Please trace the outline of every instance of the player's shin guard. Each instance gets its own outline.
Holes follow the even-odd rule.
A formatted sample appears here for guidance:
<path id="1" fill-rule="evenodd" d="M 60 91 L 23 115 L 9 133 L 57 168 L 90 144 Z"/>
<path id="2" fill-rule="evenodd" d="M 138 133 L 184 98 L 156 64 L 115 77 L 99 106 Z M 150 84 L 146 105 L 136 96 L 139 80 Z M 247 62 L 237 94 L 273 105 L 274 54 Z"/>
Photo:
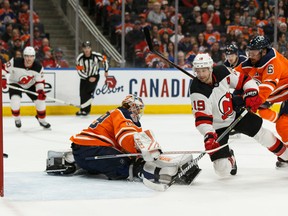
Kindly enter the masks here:
<path id="1" fill-rule="evenodd" d="M 20 101 L 21 99 L 19 95 L 13 95 L 11 98 L 11 109 L 12 115 L 15 121 L 15 125 L 18 129 L 19 128 L 22 126 L 20 116 Z"/>
<path id="2" fill-rule="evenodd" d="M 38 121 L 40 125 L 41 126 L 45 128 L 49 128 L 52 126 L 47 122 L 46 121 L 46 108 L 45 101 L 41 100 L 36 100 L 35 102 L 37 113 L 37 115 L 35 116 Z"/>

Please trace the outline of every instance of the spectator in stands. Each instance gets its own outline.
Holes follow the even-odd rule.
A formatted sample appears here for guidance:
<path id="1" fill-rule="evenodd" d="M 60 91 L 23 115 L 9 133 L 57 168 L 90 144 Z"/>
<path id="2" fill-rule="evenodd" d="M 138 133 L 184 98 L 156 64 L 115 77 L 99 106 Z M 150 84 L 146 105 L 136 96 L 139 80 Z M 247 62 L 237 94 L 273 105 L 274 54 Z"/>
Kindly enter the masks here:
<path id="1" fill-rule="evenodd" d="M 60 48 L 56 48 L 53 52 L 54 58 L 56 63 L 56 67 L 59 68 L 69 68 L 69 65 L 68 61 L 64 58 L 64 54 L 62 49 Z"/>
<path id="2" fill-rule="evenodd" d="M 286 55 L 285 54 L 288 48 L 288 43 L 286 39 L 286 36 L 284 32 L 280 32 L 278 35 L 278 49 L 277 47 L 278 53 L 279 51 L 282 55 Z"/>
<path id="3" fill-rule="evenodd" d="M 130 31 L 126 34 L 125 41 L 126 47 L 125 45 L 126 51 L 126 61 L 132 65 L 133 65 L 134 59 L 135 59 L 134 50 L 135 45 L 139 43 L 140 41 L 144 40 L 144 35 L 142 31 L 141 30 L 141 24 L 139 20 L 137 20 L 134 22 L 134 26 L 132 31 Z"/>
<path id="4" fill-rule="evenodd" d="M 170 42 L 169 42 L 167 46 L 167 50 L 165 50 L 168 55 L 168 59 L 172 62 L 176 61 L 175 60 L 175 56 L 174 58 L 175 54 L 174 43 Z"/>
<path id="5" fill-rule="evenodd" d="M 268 24 L 263 27 L 263 32 L 264 30 L 265 36 L 267 36 L 271 42 L 272 41 L 274 40 L 274 32 L 275 16 L 273 15 L 269 17 L 268 20 Z"/>
<path id="6" fill-rule="evenodd" d="M 184 37 L 184 36 L 182 32 L 182 26 L 180 25 L 178 25 L 177 38 L 177 45 Z M 176 41 L 176 32 L 170 37 L 170 41 L 174 43 L 175 45 Z"/>
<path id="7" fill-rule="evenodd" d="M 132 24 L 131 16 L 129 12 L 125 12 L 125 15 L 124 20 L 125 18 L 124 29 L 125 35 L 130 31 L 132 31 L 134 26 L 133 22 Z M 122 24 L 121 24 L 115 27 L 116 38 L 118 39 L 116 39 L 118 47 L 120 47 L 121 43 L 122 26 Z"/>
<path id="8" fill-rule="evenodd" d="M 5 26 L 5 31 L 1 38 L 3 38 L 1 39 L 7 43 L 12 37 L 13 26 L 12 23 L 6 23 Z"/>
<path id="9" fill-rule="evenodd" d="M 199 33 L 197 37 L 197 42 L 199 46 L 199 52 L 204 53 L 208 51 L 208 43 L 206 41 L 203 33 Z"/>
<path id="10" fill-rule="evenodd" d="M 286 23 L 280 23 L 278 30 L 278 34 L 283 33 L 284 33 L 286 37 L 286 41 L 288 41 L 287 25 Z"/>
<path id="11" fill-rule="evenodd" d="M 159 32 L 159 28 L 158 25 L 152 25 L 151 34 L 152 39 L 154 39 L 154 38 L 158 40 L 159 42 L 161 39 Z"/>
<path id="12" fill-rule="evenodd" d="M 250 26 L 251 20 L 251 16 L 249 16 L 249 12 L 248 8 L 245 8 L 243 12 L 240 17 L 240 22 L 242 26 Z"/>
<path id="13" fill-rule="evenodd" d="M 227 27 L 232 24 L 233 21 L 233 19 L 234 21 L 233 16 L 231 12 L 230 6 L 226 5 L 224 8 L 224 12 L 220 15 L 221 27 L 222 27 L 221 31 L 225 32 L 227 31 Z"/>
<path id="14" fill-rule="evenodd" d="M 220 52 L 224 52 L 226 48 L 227 44 L 227 37 L 226 33 L 222 33 L 220 34 L 219 49 L 222 51 Z"/>
<path id="15" fill-rule="evenodd" d="M 192 66 L 192 62 L 194 61 L 194 59 L 199 52 L 199 47 L 197 43 L 193 43 L 192 46 L 192 50 L 186 54 L 185 59 L 185 61 L 190 63 Z"/>
<path id="16" fill-rule="evenodd" d="M 257 8 L 255 4 L 254 0 L 249 0 L 249 3 L 248 8 L 247 6 L 249 16 L 251 17 L 256 15 Z"/>
<path id="17" fill-rule="evenodd" d="M 40 61 L 44 58 L 45 54 L 43 49 L 45 48 L 43 47 L 51 47 L 50 44 L 50 43 L 49 39 L 45 37 L 45 38 L 42 39 L 42 43 L 41 46 L 36 54 L 36 58 Z"/>
<path id="18" fill-rule="evenodd" d="M 35 50 L 37 54 L 39 50 L 42 45 L 42 39 L 40 29 L 37 27 L 35 27 L 34 30 L 33 45 L 33 46 Z M 28 40 L 25 46 L 31 46 L 30 41 L 31 40 Z"/>
<path id="19" fill-rule="evenodd" d="M 167 32 L 169 35 L 170 36 L 175 32 L 170 28 L 169 23 L 167 18 L 163 18 L 165 19 L 162 19 L 161 25 L 159 30 L 158 32 L 160 36 L 165 32 Z"/>
<path id="20" fill-rule="evenodd" d="M 214 42 L 211 47 L 210 51 L 210 55 L 216 65 L 219 65 L 223 63 L 222 60 L 222 52 L 220 50 L 219 44 L 218 42 Z"/>
<path id="21" fill-rule="evenodd" d="M 164 51 L 168 52 L 167 51 L 168 44 L 172 41 L 170 41 L 170 37 L 168 33 L 166 32 L 165 32 L 161 35 L 160 36 L 160 41 L 163 47 Z"/>
<path id="22" fill-rule="evenodd" d="M 191 34 L 187 32 L 184 36 L 184 38 L 179 41 L 178 46 L 178 50 L 180 51 L 184 51 L 182 52 L 186 53 L 192 50 L 191 35 Z"/>
<path id="23" fill-rule="evenodd" d="M 194 7 L 192 11 L 191 9 L 191 13 L 187 15 L 186 20 L 189 26 L 192 27 L 196 24 L 196 17 L 201 16 L 201 9 L 198 5 Z"/>
<path id="24" fill-rule="evenodd" d="M 190 63 L 188 62 L 186 62 L 185 57 L 185 53 L 181 51 L 179 51 L 177 55 L 178 65 L 180 67 L 183 69 L 191 68 L 192 67 Z"/>
<path id="25" fill-rule="evenodd" d="M 3 62 L 3 63 L 7 63 L 5 62 L 9 61 L 10 57 L 9 59 L 9 54 L 7 50 L 7 45 L 4 41 L 0 41 L 0 55 Z"/>
<path id="26" fill-rule="evenodd" d="M 2 24 L 11 23 L 16 23 L 17 19 L 16 15 L 12 9 L 10 8 L 10 4 L 9 0 L 4 0 L 3 2 L 3 6 L 0 10 L 0 21 Z"/>
<path id="27" fill-rule="evenodd" d="M 266 25 L 268 24 L 268 20 L 265 18 L 265 14 L 263 9 L 259 8 L 256 12 L 256 16 L 257 20 L 256 22 L 257 26 L 262 28 Z"/>
<path id="28" fill-rule="evenodd" d="M 213 26 L 212 23 L 207 23 L 206 26 L 206 30 L 203 32 L 205 40 L 210 47 L 214 42 L 219 42 L 220 40 L 220 33 L 217 31 L 215 31 Z"/>
<path id="29" fill-rule="evenodd" d="M 141 24 L 140 24 L 142 28 L 147 27 L 151 27 L 151 23 L 147 22 L 146 19 L 146 15 L 144 13 L 140 13 L 142 14 L 138 14 L 140 15 L 138 16 Z"/>
<path id="30" fill-rule="evenodd" d="M 19 50 L 16 50 L 14 53 L 13 59 L 14 58 L 22 58 L 23 56 L 23 54 L 21 53 L 24 53 Z"/>
<path id="31" fill-rule="evenodd" d="M 23 42 L 19 36 L 15 36 L 17 37 L 13 38 L 13 43 L 10 44 L 9 51 L 9 57 L 10 59 L 14 57 L 15 56 L 15 52 L 18 51 L 23 52 L 24 47 L 24 43 Z"/>
<path id="32" fill-rule="evenodd" d="M 143 40 L 141 41 L 134 46 L 134 52 L 135 56 L 134 63 L 134 67 L 139 67 L 137 68 L 146 67 L 145 58 L 147 54 L 149 51 L 149 49 L 145 40 Z"/>
<path id="33" fill-rule="evenodd" d="M 179 19 L 179 25 L 183 26 L 182 27 L 182 32 L 185 36 L 186 33 L 190 33 L 191 32 L 191 28 L 192 27 L 188 26 L 188 22 L 187 24 L 186 21 L 184 17 L 182 15 Z"/>
<path id="34" fill-rule="evenodd" d="M 18 19 L 21 24 L 25 23 L 29 23 L 30 18 L 30 14 L 29 5 L 27 3 L 23 3 L 20 8 L 20 10 L 18 14 Z M 34 10 L 33 12 L 33 22 L 34 24 L 38 24 L 40 23 L 40 19 L 38 15 Z"/>
<path id="35" fill-rule="evenodd" d="M 216 12 L 215 14 L 214 7 L 213 5 L 208 5 L 207 10 L 207 11 L 202 14 L 202 21 L 205 25 L 208 24 L 212 24 L 213 26 L 217 26 L 217 27 L 221 25 L 220 17 Z"/>
<path id="36" fill-rule="evenodd" d="M 21 26 L 20 32 L 21 36 L 21 40 L 25 43 L 27 43 L 27 42 L 30 38 L 30 28 L 29 23 L 23 23 Z"/>
<path id="37" fill-rule="evenodd" d="M 52 49 L 48 46 L 47 46 L 43 48 L 44 53 L 44 57 L 41 61 L 43 67 L 46 68 L 56 68 L 57 65 L 55 60 L 52 54 Z"/>
<path id="38" fill-rule="evenodd" d="M 165 64 L 163 60 L 157 55 L 153 53 L 149 52 L 148 52 L 145 58 L 145 62 L 147 67 L 150 68 L 159 68 L 159 69 L 164 67 Z M 160 45 L 158 40 L 157 39 L 153 39 L 152 43 L 154 50 L 160 52 L 159 49 L 160 49 Z"/>
<path id="39" fill-rule="evenodd" d="M 204 32 L 206 27 L 203 23 L 202 21 L 202 17 L 201 14 L 199 15 L 195 18 L 195 24 L 191 26 L 191 31 L 192 29 L 191 33 L 193 37 L 194 35 L 196 38 L 199 34 L 200 33 Z"/>
<path id="40" fill-rule="evenodd" d="M 150 22 L 155 25 L 159 25 L 160 27 L 162 20 L 163 19 L 167 18 L 165 14 L 161 9 L 161 4 L 159 2 L 155 2 L 153 5 L 153 9 L 149 12 L 147 17 L 147 21 Z"/>

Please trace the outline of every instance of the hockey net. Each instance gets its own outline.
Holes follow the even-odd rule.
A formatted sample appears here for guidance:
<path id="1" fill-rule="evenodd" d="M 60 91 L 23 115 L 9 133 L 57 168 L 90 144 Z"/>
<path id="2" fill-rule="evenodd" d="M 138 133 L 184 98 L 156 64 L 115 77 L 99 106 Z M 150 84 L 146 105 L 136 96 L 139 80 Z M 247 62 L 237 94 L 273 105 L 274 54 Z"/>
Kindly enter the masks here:
<path id="1" fill-rule="evenodd" d="M 3 92 L 1 92 L 0 97 L 0 104 L 1 102 L 0 109 L 0 197 L 3 197 L 4 195 L 4 174 L 3 157 L 3 115 L 2 97 L 2 93 Z M 2 63 L 0 59 L 0 70 L 1 80 L 2 78 Z M 2 91 L 2 85 L 2 81 L 0 84 L 0 88 L 1 90 Z"/>

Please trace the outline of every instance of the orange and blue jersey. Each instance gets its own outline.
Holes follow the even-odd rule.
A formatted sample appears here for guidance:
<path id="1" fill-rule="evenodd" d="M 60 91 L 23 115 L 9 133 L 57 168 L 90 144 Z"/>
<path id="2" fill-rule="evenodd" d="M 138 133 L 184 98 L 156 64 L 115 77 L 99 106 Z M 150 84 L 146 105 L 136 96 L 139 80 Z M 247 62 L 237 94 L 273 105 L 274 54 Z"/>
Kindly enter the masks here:
<path id="1" fill-rule="evenodd" d="M 85 146 L 103 146 L 112 147 L 117 149 L 121 151 L 132 153 L 138 153 L 135 147 L 134 138 L 134 134 L 142 131 L 142 128 L 140 122 L 134 122 L 131 117 L 131 112 L 124 108 L 120 107 L 118 108 L 107 112 L 101 116 L 93 122 L 90 125 L 87 129 L 83 129 L 80 133 L 73 136 L 69 139 L 75 144 Z"/>
<path id="2" fill-rule="evenodd" d="M 243 73 L 252 77 L 259 83 L 259 95 L 263 103 L 266 101 L 273 103 L 280 102 L 288 100 L 288 59 L 287 59 L 277 51 L 273 48 L 267 50 L 268 51 L 266 55 L 261 58 L 259 62 L 254 66 L 249 59 L 245 61 L 234 69 L 239 72 Z"/>

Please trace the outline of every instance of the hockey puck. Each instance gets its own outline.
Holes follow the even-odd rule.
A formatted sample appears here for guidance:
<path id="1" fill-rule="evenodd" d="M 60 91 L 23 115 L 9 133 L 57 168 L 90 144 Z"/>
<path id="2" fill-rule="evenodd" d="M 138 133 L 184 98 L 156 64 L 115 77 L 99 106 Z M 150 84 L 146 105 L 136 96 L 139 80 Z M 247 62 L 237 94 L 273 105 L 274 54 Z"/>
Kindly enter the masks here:
<path id="1" fill-rule="evenodd" d="M 8 154 L 4 153 L 3 154 L 3 158 L 8 158 Z"/>

